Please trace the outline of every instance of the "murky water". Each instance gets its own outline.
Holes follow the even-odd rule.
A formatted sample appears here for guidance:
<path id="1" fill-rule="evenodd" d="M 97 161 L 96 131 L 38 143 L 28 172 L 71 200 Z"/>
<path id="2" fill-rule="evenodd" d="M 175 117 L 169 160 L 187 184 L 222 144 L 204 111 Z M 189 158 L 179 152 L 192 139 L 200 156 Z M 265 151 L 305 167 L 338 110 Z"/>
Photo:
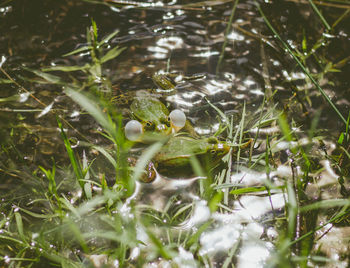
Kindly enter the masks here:
<path id="1" fill-rule="evenodd" d="M 305 146 L 313 146 L 315 153 L 315 165 L 319 165 L 321 172 L 311 175 L 317 182 L 308 185 L 305 190 L 310 196 L 310 200 L 341 198 L 340 189 L 331 189 L 330 185 L 336 184 L 339 177 L 324 155 L 327 151 L 329 156 L 334 149 L 337 137 L 344 128 L 343 123 L 294 61 L 282 48 L 262 19 L 253 1 L 239 1 L 227 40 L 222 63 L 220 59 L 227 24 L 233 5 L 232 1 L 214 1 L 199 5 L 188 5 L 187 1 L 176 1 L 151 3 L 108 1 L 98 4 L 81 1 L 6 1 L 0 5 L 0 55 L 3 69 L 24 88 L 45 104 L 65 115 L 68 122 L 92 141 L 100 143 L 102 138 L 96 134 L 97 124 L 92 122 L 89 116 L 76 113 L 78 107 L 62 92 L 62 87 L 43 84 L 31 83 L 32 74 L 23 68 L 39 69 L 44 67 L 60 65 L 83 65 L 91 61 L 88 55 L 61 57 L 65 54 L 86 44 L 86 29 L 91 26 L 91 19 L 95 20 L 100 38 L 116 31 L 120 31 L 110 42 L 111 48 L 117 45 L 127 48 L 120 56 L 104 64 L 103 76 L 111 82 L 113 90 L 125 92 L 154 87 L 151 77 L 154 73 L 175 73 L 179 91 L 166 99 L 171 108 L 178 108 L 184 111 L 195 127 L 196 132 L 201 135 L 210 135 L 216 132 L 219 126 L 219 115 L 208 101 L 239 122 L 245 106 L 247 128 L 251 127 L 251 136 L 258 132 L 252 127 L 261 119 L 260 114 L 265 94 L 273 99 L 262 110 L 268 113 L 272 105 L 276 105 L 275 116 L 278 110 L 285 110 L 295 122 L 297 133 L 306 138 L 314 118 L 319 116 L 318 128 L 323 130 L 319 134 L 325 136 L 324 146 L 316 141 L 306 141 Z M 193 213 L 176 227 L 177 231 L 195 229 L 205 222 L 212 221 L 211 227 L 201 234 L 199 255 L 208 260 L 208 267 L 220 267 L 232 259 L 238 267 L 262 267 L 275 251 L 274 243 L 279 234 L 271 223 L 276 215 L 283 213 L 287 196 L 283 191 L 272 191 L 271 196 L 250 194 L 224 203 L 231 211 L 211 213 L 206 202 L 195 195 L 195 183 L 203 178 L 195 177 L 190 180 L 170 180 L 166 178 L 159 178 L 152 184 L 140 186 L 138 198 L 142 204 L 149 204 L 161 212 L 167 205 L 169 195 L 180 195 L 179 199 L 194 206 Z M 349 15 L 340 21 L 331 33 L 322 36 L 322 24 L 307 2 L 298 4 L 293 1 L 264 1 L 262 8 L 284 41 L 303 54 L 310 71 L 314 73 L 323 89 L 346 118 L 350 107 L 348 54 L 349 46 Z M 59 133 L 55 116 L 50 113 L 42 113 L 43 106 L 30 96 L 26 95 L 20 101 L 0 102 L 0 131 L 2 148 L 0 172 L 1 191 L 6 192 L 12 184 L 24 181 L 21 171 L 32 173 L 39 165 L 50 167 L 54 158 L 58 166 L 68 164 L 64 146 Z M 304 175 L 298 165 L 293 169 L 288 161 L 289 145 L 272 139 L 271 146 L 276 157 L 275 170 L 267 174 L 263 162 L 253 168 L 248 168 L 248 161 L 232 164 L 232 174 L 225 180 L 227 184 L 255 187 L 269 181 L 279 185 L 289 178 Z M 343 258 L 349 240 L 340 241 L 338 246 L 325 246 L 348 232 L 348 226 L 334 227 L 325 237 L 320 229 L 320 240 L 314 245 L 324 254 L 345 267 L 349 264 Z M 259 129 L 259 138 L 255 151 L 256 158 L 266 149 L 265 136 L 279 131 L 275 126 Z M 0 99 L 26 92 L 13 83 L 2 83 Z M 334 23 L 345 11 L 345 7 L 323 7 L 325 19 Z M 174 260 L 183 267 L 194 267 L 196 263 L 192 254 L 181 248 L 182 259 Z M 79 141 L 83 140 L 81 136 L 71 129 L 67 134 Z M 316 53 L 306 54 L 316 42 L 320 43 Z M 333 62 L 333 68 L 343 72 L 329 72 L 326 62 Z M 78 72 L 74 78 L 83 81 L 87 76 Z M 197 76 L 197 79 L 187 80 L 183 76 Z M 70 82 L 69 74 L 59 74 Z M 324 221 L 325 215 L 320 214 L 318 221 Z M 132 258 L 137 258 L 139 253 L 136 249 Z M 2 72 L 0 79 L 8 79 Z M 15 143 L 12 147 L 7 141 Z"/>

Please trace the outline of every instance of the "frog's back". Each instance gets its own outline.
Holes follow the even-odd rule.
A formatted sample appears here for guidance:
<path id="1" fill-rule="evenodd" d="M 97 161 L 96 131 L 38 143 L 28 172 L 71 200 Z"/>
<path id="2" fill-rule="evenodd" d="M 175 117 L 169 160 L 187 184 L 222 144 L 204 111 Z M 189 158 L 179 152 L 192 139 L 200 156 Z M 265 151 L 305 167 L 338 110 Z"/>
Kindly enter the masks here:
<path id="1" fill-rule="evenodd" d="M 202 139 L 197 140 L 190 137 L 175 137 L 171 139 L 170 140 L 167 145 L 163 148 L 162 152 L 164 156 L 167 160 L 180 158 L 183 159 L 191 157 L 191 156 L 206 153 L 208 150 L 208 144 L 205 139 L 200 140 Z"/>
<path id="2" fill-rule="evenodd" d="M 169 113 L 167 109 L 163 103 L 156 99 L 152 98 L 135 98 L 132 104 L 131 105 L 131 110 L 135 116 L 142 120 L 149 121 L 147 120 L 154 121 L 158 121 L 160 117 L 167 117 Z"/>

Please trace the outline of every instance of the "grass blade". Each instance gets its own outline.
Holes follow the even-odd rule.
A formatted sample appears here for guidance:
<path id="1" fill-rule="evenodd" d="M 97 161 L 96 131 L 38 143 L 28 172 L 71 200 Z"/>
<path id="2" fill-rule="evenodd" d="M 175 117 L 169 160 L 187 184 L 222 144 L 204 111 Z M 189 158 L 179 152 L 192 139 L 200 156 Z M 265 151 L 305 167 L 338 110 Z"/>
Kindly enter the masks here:
<path id="1" fill-rule="evenodd" d="M 224 43 L 223 42 L 222 48 L 218 62 L 216 68 L 216 74 L 220 73 L 219 72 L 219 69 L 224 56 L 225 50 L 227 43 L 227 36 L 228 36 L 232 26 L 232 23 L 236 8 L 239 0 L 236 0 L 233 5 L 231 13 L 227 27 L 225 32 L 225 36 Z"/>
<path id="2" fill-rule="evenodd" d="M 76 158 L 74 152 L 71 147 L 71 145 L 66 135 L 61 122 L 57 116 L 57 119 L 58 125 L 61 131 L 61 135 L 63 139 L 69 158 L 75 174 L 79 184 L 82 189 L 84 188 L 83 173 L 77 159 Z"/>
<path id="3" fill-rule="evenodd" d="M 324 24 L 328 31 L 332 30 L 331 29 L 330 25 L 329 25 L 323 16 L 320 12 L 316 5 L 314 4 L 312 0 L 308 0 L 313 9 L 319 17 L 323 24 Z"/>
<path id="4" fill-rule="evenodd" d="M 112 121 L 102 110 L 95 102 L 91 97 L 86 94 L 79 92 L 72 88 L 69 88 L 69 87 L 64 90 L 67 95 L 71 98 L 90 114 L 90 115 L 94 117 L 97 122 L 115 139 L 116 139 L 117 135 L 116 127 L 114 123 Z"/>
<path id="5" fill-rule="evenodd" d="M 143 172 L 145 167 L 147 164 L 155 155 L 161 148 L 163 144 L 162 142 L 156 142 L 156 143 L 148 147 L 143 153 L 139 159 L 135 167 L 135 170 L 133 178 L 134 181 L 139 180 Z"/>

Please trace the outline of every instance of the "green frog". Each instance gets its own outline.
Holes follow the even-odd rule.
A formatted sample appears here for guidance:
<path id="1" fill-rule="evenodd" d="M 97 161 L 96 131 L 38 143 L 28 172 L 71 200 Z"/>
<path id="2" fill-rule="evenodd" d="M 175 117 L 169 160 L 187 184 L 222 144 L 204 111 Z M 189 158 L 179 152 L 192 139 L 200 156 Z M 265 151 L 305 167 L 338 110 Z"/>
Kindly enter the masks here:
<path id="1" fill-rule="evenodd" d="M 157 73 L 152 76 L 153 83 L 159 87 L 157 90 L 151 89 L 147 89 L 127 92 L 123 94 L 114 97 L 112 101 L 120 107 L 118 108 L 126 107 L 130 108 L 126 112 L 133 120 L 126 125 L 125 132 L 127 138 L 134 141 L 139 140 L 140 135 L 146 132 L 150 133 L 153 132 L 168 135 L 173 132 L 177 132 L 183 128 L 192 135 L 196 135 L 194 130 L 183 112 L 179 110 L 175 110 L 170 113 L 166 106 L 165 106 L 161 100 L 168 95 L 176 92 L 176 85 L 170 77 L 170 75 Z"/>
<path id="2" fill-rule="evenodd" d="M 185 132 L 192 137 L 199 138 L 191 124 L 186 118 L 185 114 L 180 110 L 176 109 L 169 113 L 169 111 L 165 105 L 159 100 L 155 98 L 145 96 L 143 97 L 135 97 L 130 107 L 131 114 L 134 120 L 128 122 L 125 127 L 125 134 L 128 139 L 134 141 L 138 141 L 143 133 L 155 133 L 167 135 L 179 132 L 180 130 Z"/>
<path id="3" fill-rule="evenodd" d="M 230 147 L 225 141 L 220 141 L 215 137 L 196 139 L 185 136 L 174 136 L 168 141 L 156 155 L 153 160 L 153 161 L 158 172 L 162 174 L 185 174 L 192 171 L 191 157 L 195 156 L 199 160 L 201 164 L 207 164 L 211 167 L 216 166 L 222 158 L 229 152 Z"/>
<path id="4" fill-rule="evenodd" d="M 110 100 L 119 106 L 129 106 L 135 97 L 145 97 L 143 96 L 151 97 L 159 99 L 163 98 L 166 96 L 172 95 L 176 93 L 176 83 L 172 80 L 171 75 L 163 74 L 155 73 L 157 74 L 152 75 L 152 79 L 153 83 L 157 86 L 157 89 L 142 89 L 134 91 L 120 92 L 116 89 L 115 96 Z"/>
<path id="5" fill-rule="evenodd" d="M 172 80 L 171 75 L 167 74 L 161 74 L 157 73 L 152 76 L 152 80 L 155 85 L 160 89 L 159 91 L 164 93 L 171 94 L 175 93 L 176 91 L 176 83 Z"/>
<path id="6" fill-rule="evenodd" d="M 169 112 L 165 105 L 159 100 L 154 98 L 148 97 L 141 98 L 140 97 L 135 98 L 130 107 L 131 112 L 133 117 L 141 123 L 144 131 L 154 131 L 166 134 L 169 134 L 171 131 L 171 127 L 170 123 Z"/>
<path id="7" fill-rule="evenodd" d="M 230 147 L 226 142 L 220 141 L 215 137 L 197 139 L 190 137 L 180 135 L 182 136 L 173 136 L 168 141 L 154 157 L 147 167 L 145 176 L 141 179 L 145 182 L 150 182 L 154 180 L 156 175 L 154 170 L 163 175 L 172 177 L 175 176 L 190 176 L 194 174 L 192 167 L 191 160 L 192 157 L 196 157 L 202 165 L 206 165 L 209 169 L 214 168 L 229 151 Z"/>
<path id="8" fill-rule="evenodd" d="M 135 90 L 133 91 L 121 92 L 115 87 L 115 95 L 112 99 L 112 102 L 118 105 L 125 106 L 129 106 L 131 101 L 136 97 L 142 97 L 146 95 L 150 97 L 161 99 L 167 96 L 176 94 L 178 89 L 178 84 L 174 80 L 176 77 L 181 79 L 181 81 L 185 81 L 196 80 L 204 78 L 206 76 L 199 74 L 200 75 L 184 76 L 178 74 L 170 73 L 154 73 L 151 78 L 153 82 L 157 88 Z"/>

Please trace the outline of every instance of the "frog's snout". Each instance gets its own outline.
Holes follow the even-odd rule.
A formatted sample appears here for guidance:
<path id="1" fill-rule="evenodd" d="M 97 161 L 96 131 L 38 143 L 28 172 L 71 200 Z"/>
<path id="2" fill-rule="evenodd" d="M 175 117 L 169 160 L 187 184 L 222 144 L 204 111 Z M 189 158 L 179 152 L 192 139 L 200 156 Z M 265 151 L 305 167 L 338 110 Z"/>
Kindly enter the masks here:
<path id="1" fill-rule="evenodd" d="M 160 133 L 165 132 L 168 130 L 168 126 L 164 124 L 158 124 L 156 127 L 156 131 L 158 132 L 162 132 Z"/>
<path id="2" fill-rule="evenodd" d="M 230 149 L 230 146 L 228 144 L 224 143 L 220 143 L 219 142 L 218 147 L 222 152 L 225 156 L 229 151 Z"/>
<path id="3" fill-rule="evenodd" d="M 219 153 L 220 151 L 220 155 L 222 155 L 222 156 L 227 154 L 229 152 L 230 148 L 231 147 L 227 144 L 222 142 L 219 142 L 218 144 L 217 142 L 216 149 Z"/>

